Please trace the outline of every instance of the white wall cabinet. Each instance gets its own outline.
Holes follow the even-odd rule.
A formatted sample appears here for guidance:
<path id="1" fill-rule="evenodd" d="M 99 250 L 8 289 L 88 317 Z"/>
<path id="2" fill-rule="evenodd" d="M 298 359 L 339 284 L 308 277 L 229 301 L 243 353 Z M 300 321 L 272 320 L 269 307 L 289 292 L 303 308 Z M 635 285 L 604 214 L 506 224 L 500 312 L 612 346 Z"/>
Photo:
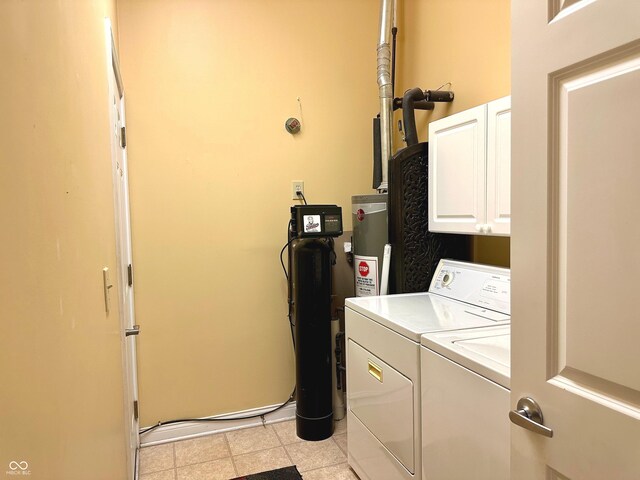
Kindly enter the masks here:
<path id="1" fill-rule="evenodd" d="M 510 232 L 510 150 L 511 100 L 509 96 L 441 119 L 429 124 L 429 231 L 437 232 L 508 236 Z"/>

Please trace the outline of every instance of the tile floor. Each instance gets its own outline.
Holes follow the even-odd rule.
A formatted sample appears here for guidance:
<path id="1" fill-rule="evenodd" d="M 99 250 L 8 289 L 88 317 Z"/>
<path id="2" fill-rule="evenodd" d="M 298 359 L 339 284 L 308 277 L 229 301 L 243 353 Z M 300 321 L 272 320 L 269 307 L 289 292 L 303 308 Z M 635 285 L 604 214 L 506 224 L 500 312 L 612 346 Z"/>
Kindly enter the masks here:
<path id="1" fill-rule="evenodd" d="M 236 477 L 292 465 L 296 465 L 305 480 L 359 480 L 347 464 L 346 451 L 346 418 L 336 423 L 334 435 L 325 441 L 309 442 L 296 437 L 294 420 L 207 436 L 198 438 L 142 448 L 140 452 L 140 480 L 228 480 Z"/>

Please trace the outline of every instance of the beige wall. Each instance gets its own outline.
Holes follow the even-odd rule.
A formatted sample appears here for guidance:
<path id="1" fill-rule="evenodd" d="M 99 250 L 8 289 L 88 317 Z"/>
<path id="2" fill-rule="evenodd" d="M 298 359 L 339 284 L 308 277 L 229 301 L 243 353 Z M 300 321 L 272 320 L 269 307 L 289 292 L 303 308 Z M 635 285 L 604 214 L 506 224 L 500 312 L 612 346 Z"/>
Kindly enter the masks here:
<path id="1" fill-rule="evenodd" d="M 510 94 L 510 0 L 403 0 L 399 2 L 398 66 L 396 96 L 402 96 L 403 92 L 411 88 L 435 89 L 448 82 L 452 83 L 451 89 L 456 93 L 454 103 L 436 105 L 434 112 L 418 112 L 416 122 L 420 141 L 427 141 L 428 122 Z M 474 260 L 478 262 L 509 266 L 509 238 L 483 237 L 474 241 Z M 396 146 L 405 146 L 396 135 Z M 403 113 L 397 111 L 395 126 Z"/>
<path id="2" fill-rule="evenodd" d="M 277 256 L 286 239 L 292 180 L 303 180 L 309 203 L 338 203 L 345 213 L 345 231 L 350 229 L 350 195 L 371 192 L 371 118 L 378 112 L 375 61 L 378 15 L 377 3 L 366 0 L 244 1 L 122 0 L 118 2 L 122 69 L 126 92 L 137 320 L 143 330 L 139 338 L 139 372 L 142 425 L 177 417 L 210 415 L 278 403 L 287 398 L 294 384 L 292 346 L 286 314 L 286 282 Z M 302 119 L 302 132 L 294 137 L 285 132 L 284 122 L 291 115 Z"/>
<path id="3" fill-rule="evenodd" d="M 115 17 L 115 1 L 38 1 L 4 0 L 0 6 L 0 102 L 2 106 L 0 121 L 0 219 L 0 307 L 0 476 L 12 461 L 27 461 L 32 479 L 125 479 L 125 441 L 123 411 L 122 363 L 118 314 L 105 315 L 102 291 L 102 269 L 105 265 L 116 271 L 104 17 Z"/>

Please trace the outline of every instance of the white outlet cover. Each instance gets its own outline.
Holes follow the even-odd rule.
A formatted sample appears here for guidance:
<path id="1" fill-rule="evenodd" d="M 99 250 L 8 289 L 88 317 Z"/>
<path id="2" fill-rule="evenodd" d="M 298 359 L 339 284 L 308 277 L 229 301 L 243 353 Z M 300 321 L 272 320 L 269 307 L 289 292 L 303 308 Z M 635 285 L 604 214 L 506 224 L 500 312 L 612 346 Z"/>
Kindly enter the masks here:
<path id="1" fill-rule="evenodd" d="M 304 181 L 292 181 L 292 199 L 301 199 L 301 197 L 297 195 L 298 190 L 304 194 Z"/>

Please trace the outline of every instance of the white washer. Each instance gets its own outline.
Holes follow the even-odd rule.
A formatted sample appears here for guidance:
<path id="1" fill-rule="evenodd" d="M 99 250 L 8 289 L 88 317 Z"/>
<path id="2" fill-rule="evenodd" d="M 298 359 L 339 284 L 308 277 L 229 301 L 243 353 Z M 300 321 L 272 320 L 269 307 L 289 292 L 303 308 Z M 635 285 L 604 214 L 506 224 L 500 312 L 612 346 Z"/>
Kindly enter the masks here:
<path id="1" fill-rule="evenodd" d="M 420 373 L 420 338 L 425 333 L 509 324 L 510 277 L 508 269 L 442 259 L 436 270 L 428 293 L 351 298 L 346 300 L 348 461 L 350 465 L 362 480 L 420 480 L 422 476 L 421 454 Z"/>
<path id="2" fill-rule="evenodd" d="M 508 480 L 510 475 L 510 423 L 508 417 L 510 402 L 510 325 L 428 334 L 422 337 L 421 360 L 422 462 L 422 476 L 426 479 L 443 480 L 472 478 L 479 480 Z"/>

